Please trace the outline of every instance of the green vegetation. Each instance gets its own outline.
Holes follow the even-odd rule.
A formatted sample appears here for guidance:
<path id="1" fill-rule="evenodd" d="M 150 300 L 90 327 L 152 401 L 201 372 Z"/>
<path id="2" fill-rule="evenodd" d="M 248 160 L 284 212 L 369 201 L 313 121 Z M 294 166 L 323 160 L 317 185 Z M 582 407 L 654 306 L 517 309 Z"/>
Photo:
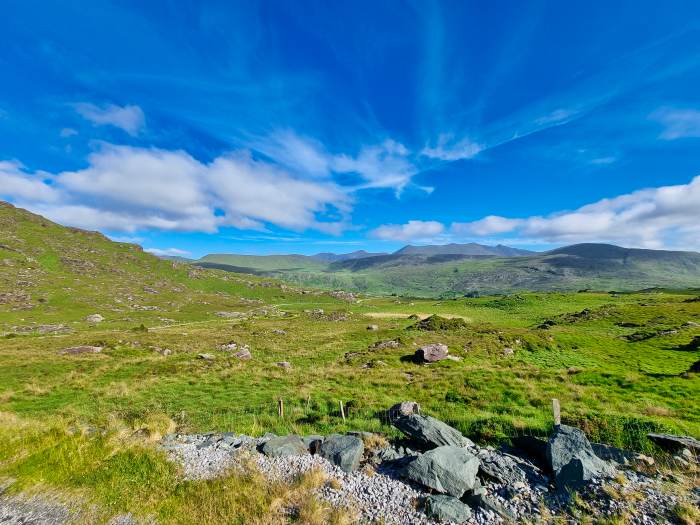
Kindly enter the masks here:
<path id="1" fill-rule="evenodd" d="M 302 286 L 348 290 L 377 295 L 395 294 L 404 296 L 449 298 L 467 295 L 506 293 L 528 290 L 575 291 L 583 289 L 629 291 L 654 287 L 677 288 L 700 287 L 700 253 L 680 252 L 626 249 L 608 245 L 585 244 L 533 255 L 502 257 L 440 253 L 427 255 L 416 249 L 393 254 L 340 261 L 332 264 L 322 263 L 310 257 L 297 256 L 208 256 L 201 260 L 206 263 L 212 257 L 221 263 L 217 267 L 224 270 L 253 273 L 274 277 Z"/>
<path id="2" fill-rule="evenodd" d="M 222 511 L 241 516 L 244 523 L 277 523 L 268 512 L 272 501 L 303 500 L 304 481 L 262 492 L 253 472 L 236 473 L 216 482 L 184 482 L 151 444 L 165 432 L 222 430 L 254 434 L 277 432 L 321 433 L 357 429 L 393 432 L 381 415 L 394 402 L 408 399 L 420 402 L 425 412 L 444 419 L 477 440 L 496 441 L 527 433 L 542 434 L 551 429 L 550 399 L 560 398 L 564 420 L 583 427 L 593 439 L 648 452 L 655 450 L 644 434 L 651 430 L 700 435 L 700 381 L 690 367 L 698 361 L 700 350 L 689 345 L 700 335 L 700 303 L 696 292 L 601 293 L 531 293 L 441 300 L 369 297 L 348 303 L 324 293 L 298 289 L 266 278 L 201 269 L 155 258 L 132 245 L 114 243 L 98 234 L 63 228 L 22 210 L 0 205 L 0 406 L 0 477 L 17 478 L 17 490 L 39 485 L 79 496 L 111 515 L 127 510 L 180 523 L 231 523 L 208 502 L 227 497 Z M 421 366 L 409 358 L 420 344 L 443 342 L 458 359 Z M 221 347 L 232 342 L 249 345 L 253 358 L 243 362 Z M 100 353 L 62 354 L 60 350 L 81 345 L 102 346 Z M 309 509 L 323 523 L 343 520 L 318 506 Z M 98 313 L 105 317 L 102 322 L 87 322 L 85 316 Z M 284 399 L 285 418 L 277 416 L 277 401 Z M 347 420 L 339 417 L 339 401 L 347 406 Z M 213 360 L 197 358 L 200 353 L 214 354 Z M 277 366 L 279 361 L 291 362 L 291 369 Z M 651 337 L 630 338 L 641 331 Z M 392 339 L 399 345 L 377 344 Z M 417 330 L 415 317 L 425 320 Z"/>

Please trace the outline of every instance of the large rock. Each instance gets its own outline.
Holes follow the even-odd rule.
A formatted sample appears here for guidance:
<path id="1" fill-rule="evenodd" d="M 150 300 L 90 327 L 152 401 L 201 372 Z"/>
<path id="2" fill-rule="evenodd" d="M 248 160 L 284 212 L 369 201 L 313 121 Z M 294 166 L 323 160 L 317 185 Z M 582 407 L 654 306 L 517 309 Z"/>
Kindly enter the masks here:
<path id="1" fill-rule="evenodd" d="M 435 362 L 446 359 L 448 355 L 448 347 L 441 343 L 435 343 L 420 347 L 416 352 L 415 355 L 417 361 L 429 363 Z"/>
<path id="2" fill-rule="evenodd" d="M 472 512 L 469 506 L 463 503 L 458 499 L 450 495 L 432 495 L 427 497 L 425 503 L 425 513 L 428 517 L 436 520 L 439 522 L 446 522 L 460 524 L 467 522 L 472 516 Z"/>
<path id="3" fill-rule="evenodd" d="M 317 454 L 339 467 L 346 472 L 352 472 L 358 468 L 363 455 L 364 449 L 363 441 L 358 437 L 346 435 L 339 435 L 335 434 L 327 437 L 320 446 Z"/>
<path id="4" fill-rule="evenodd" d="M 388 419 L 392 422 L 398 418 L 414 414 L 420 414 L 420 406 L 417 402 L 409 401 L 404 401 L 394 405 L 388 409 L 387 413 Z"/>
<path id="5" fill-rule="evenodd" d="M 263 454 L 270 457 L 282 457 L 306 455 L 310 452 L 301 437 L 295 435 L 274 437 L 266 441 L 262 447 Z"/>
<path id="6" fill-rule="evenodd" d="M 474 488 L 477 483 L 477 474 L 480 462 L 477 457 L 464 448 L 452 446 L 442 446 L 427 452 L 419 456 L 405 467 L 402 474 L 405 478 L 441 493 L 446 493 L 458 498 L 462 496 L 466 491 Z"/>
<path id="7" fill-rule="evenodd" d="M 427 449 L 448 445 L 461 447 L 474 445 L 472 441 L 465 437 L 456 429 L 439 420 L 429 416 L 424 416 L 416 414 L 412 414 L 398 419 L 392 423 L 397 428 L 418 444 Z"/>
<path id="8" fill-rule="evenodd" d="M 685 448 L 692 449 L 700 451 L 700 441 L 692 437 L 667 434 L 650 433 L 646 436 L 664 449 L 675 451 Z"/>
<path id="9" fill-rule="evenodd" d="M 596 456 L 590 443 L 584 433 L 579 429 L 565 425 L 559 425 L 549 439 L 547 447 L 547 459 L 550 467 L 554 473 L 557 485 L 561 488 L 567 487 L 574 488 L 584 485 L 592 479 L 613 477 L 616 472 L 613 466 Z"/>
<path id="10" fill-rule="evenodd" d="M 507 485 L 513 485 L 527 482 L 527 475 L 520 467 L 515 460 L 508 456 L 488 449 L 483 449 L 479 451 L 478 457 L 480 461 L 480 472 L 490 478 Z"/>

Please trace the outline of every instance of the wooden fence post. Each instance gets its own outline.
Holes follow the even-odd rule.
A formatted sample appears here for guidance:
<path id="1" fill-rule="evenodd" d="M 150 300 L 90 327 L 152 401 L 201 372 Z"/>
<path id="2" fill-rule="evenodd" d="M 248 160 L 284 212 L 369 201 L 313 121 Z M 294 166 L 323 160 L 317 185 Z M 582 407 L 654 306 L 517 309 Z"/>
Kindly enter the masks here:
<path id="1" fill-rule="evenodd" d="M 339 402 L 340 412 L 343 420 L 345 423 L 346 419 L 346 418 L 342 400 L 340 401 Z"/>
<path id="2" fill-rule="evenodd" d="M 278 400 L 278 414 L 280 418 L 283 418 L 284 416 L 284 405 L 283 400 L 284 399 L 280 398 Z"/>
<path id="3" fill-rule="evenodd" d="M 556 399 L 552 399 L 552 410 L 555 428 L 560 426 L 561 424 L 560 404 L 558 399 L 554 398 Z"/>

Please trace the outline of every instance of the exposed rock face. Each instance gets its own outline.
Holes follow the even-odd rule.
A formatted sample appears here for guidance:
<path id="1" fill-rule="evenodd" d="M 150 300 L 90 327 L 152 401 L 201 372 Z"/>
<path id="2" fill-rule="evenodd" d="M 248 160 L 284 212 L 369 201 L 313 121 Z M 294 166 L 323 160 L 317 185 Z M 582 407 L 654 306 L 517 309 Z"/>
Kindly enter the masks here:
<path id="1" fill-rule="evenodd" d="M 347 435 L 343 436 L 335 434 L 327 437 L 319 447 L 318 454 L 339 467 L 346 472 L 351 472 L 358 469 L 364 450 L 364 446 L 362 440 L 357 437 Z"/>
<path id="2" fill-rule="evenodd" d="M 694 438 L 687 436 L 680 436 L 668 434 L 661 434 L 651 433 L 646 436 L 663 448 L 673 451 L 677 451 L 684 448 L 693 449 L 700 452 L 700 441 Z"/>
<path id="3" fill-rule="evenodd" d="M 420 347 L 415 354 L 416 359 L 420 362 L 430 363 L 439 361 L 447 358 L 448 354 L 448 347 L 441 343 L 435 343 Z"/>
<path id="4" fill-rule="evenodd" d="M 288 435 L 290 436 L 275 437 L 271 438 L 263 445 L 261 450 L 266 456 L 273 457 L 284 457 L 308 454 L 309 450 L 303 440 L 298 435 Z"/>
<path id="5" fill-rule="evenodd" d="M 397 419 L 406 416 L 420 413 L 420 406 L 417 402 L 409 401 L 404 401 L 391 406 L 387 412 L 387 416 L 391 422 Z"/>
<path id="6" fill-rule="evenodd" d="M 615 475 L 615 470 L 613 466 L 596 456 L 591 445 L 583 432 L 576 428 L 565 425 L 560 425 L 549 438 L 547 449 L 547 460 L 555 475 L 557 485 L 561 488 L 567 487 L 574 488 L 584 485 L 595 478 L 607 478 Z"/>
<path id="7" fill-rule="evenodd" d="M 59 354 L 70 355 L 82 354 L 91 353 L 101 353 L 104 347 L 96 346 L 90 346 L 84 345 L 86 346 L 79 346 L 66 348 L 60 351 L 59 350 Z"/>
<path id="8" fill-rule="evenodd" d="M 456 429 L 439 420 L 432 417 L 414 414 L 408 416 L 402 417 L 392 423 L 393 425 L 400 430 L 408 437 L 424 448 L 428 449 L 448 445 L 460 447 L 467 446 L 473 446 L 473 442 L 464 436 Z"/>
<path id="9" fill-rule="evenodd" d="M 477 457 L 472 454 L 466 449 L 454 446 L 442 446 L 422 454 L 408 464 L 403 471 L 403 477 L 442 493 L 446 493 L 458 498 L 476 486 L 476 478 L 480 463 Z"/>
<path id="10" fill-rule="evenodd" d="M 512 458 L 488 449 L 482 449 L 478 455 L 480 462 L 480 472 L 492 479 L 506 485 L 513 485 L 525 483 L 527 480 L 527 475 Z"/>
<path id="11" fill-rule="evenodd" d="M 425 512 L 428 517 L 435 519 L 440 522 L 446 522 L 460 524 L 467 522 L 472 517 L 472 513 L 470 507 L 454 497 L 446 495 L 431 495 L 426 498 L 425 505 Z"/>

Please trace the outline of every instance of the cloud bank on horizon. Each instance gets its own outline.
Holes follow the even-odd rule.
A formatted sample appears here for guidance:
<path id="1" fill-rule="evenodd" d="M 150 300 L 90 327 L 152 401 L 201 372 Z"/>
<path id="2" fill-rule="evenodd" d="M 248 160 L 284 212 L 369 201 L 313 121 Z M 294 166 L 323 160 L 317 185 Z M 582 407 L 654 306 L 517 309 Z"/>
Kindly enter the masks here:
<path id="1" fill-rule="evenodd" d="M 700 249 L 700 48 L 699 6 L 678 2 L 678 9 L 643 1 L 629 14 L 625 5 L 592 6 L 572 17 L 573 6 L 510 3 L 496 12 L 485 6 L 429 1 L 402 7 L 357 2 L 347 6 L 305 1 L 304 6 L 256 4 L 197 5 L 183 0 L 158 9 L 140 3 L 99 1 L 83 7 L 33 0 L 8 4 L 12 16 L 0 20 L 1 61 L 8 74 L 0 89 L 0 197 L 61 223 L 140 239 L 153 253 L 177 255 L 215 251 L 276 251 L 293 243 L 296 252 L 312 251 L 322 243 L 339 246 L 363 244 L 386 250 L 407 242 L 495 242 L 533 247 L 585 242 L 612 242 L 627 246 Z M 519 17 L 502 16 L 517 8 Z"/>

